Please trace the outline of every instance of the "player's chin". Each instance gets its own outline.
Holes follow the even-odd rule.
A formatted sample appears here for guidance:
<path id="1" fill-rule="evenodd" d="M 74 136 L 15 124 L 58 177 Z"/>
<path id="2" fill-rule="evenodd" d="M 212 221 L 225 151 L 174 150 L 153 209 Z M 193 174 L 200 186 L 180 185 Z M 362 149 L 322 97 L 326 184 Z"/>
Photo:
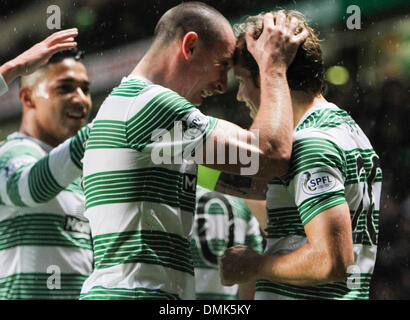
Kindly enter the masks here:
<path id="1" fill-rule="evenodd" d="M 69 119 L 71 120 L 66 121 L 65 125 L 64 123 L 65 130 L 69 136 L 73 136 L 74 135 L 86 124 L 86 120 L 75 120 Z"/>

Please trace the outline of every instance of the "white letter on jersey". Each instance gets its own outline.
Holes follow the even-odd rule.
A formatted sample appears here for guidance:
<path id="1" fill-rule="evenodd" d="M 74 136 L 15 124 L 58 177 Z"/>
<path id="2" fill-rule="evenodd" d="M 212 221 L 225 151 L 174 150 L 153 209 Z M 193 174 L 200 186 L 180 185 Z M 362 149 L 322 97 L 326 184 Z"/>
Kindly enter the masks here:
<path id="1" fill-rule="evenodd" d="M 361 14 L 360 7 L 356 5 L 350 5 L 347 9 L 347 13 L 353 13 L 352 15 L 348 17 L 346 24 L 348 29 L 351 30 L 357 29 L 361 29 Z"/>
<path id="2" fill-rule="evenodd" d="M 361 271 L 359 266 L 355 265 L 352 265 L 347 268 L 347 273 L 351 275 L 347 278 L 347 287 L 350 289 L 360 289 L 361 285 L 360 274 Z"/>
<path id="3" fill-rule="evenodd" d="M 52 15 L 50 15 L 47 19 L 47 22 L 46 22 L 48 30 L 49 29 L 61 29 L 61 10 L 59 6 L 55 5 L 49 5 L 47 9 L 47 13 Z"/>
<path id="4" fill-rule="evenodd" d="M 259 154 L 257 150 L 259 143 L 259 129 L 250 129 L 254 134 L 251 139 L 251 143 L 252 147 L 251 153 L 249 158 L 247 150 L 241 149 L 239 151 L 239 160 L 241 164 L 245 165 L 249 163 L 250 165 L 249 167 L 240 169 L 240 175 L 254 175 L 258 172 L 259 168 Z M 247 136 L 238 137 L 242 143 L 247 144 Z"/>
<path id="5" fill-rule="evenodd" d="M 51 273 L 52 274 L 47 280 L 47 288 L 52 290 L 55 289 L 61 289 L 61 271 L 59 267 L 55 265 L 50 265 L 47 269 L 47 273 L 49 274 Z"/>
<path id="6" fill-rule="evenodd" d="M 151 140 L 154 141 L 152 150 L 151 155 L 151 159 L 153 163 L 157 165 L 160 164 L 172 164 L 172 158 L 171 160 L 172 152 L 172 140 L 170 132 L 164 129 L 156 129 L 152 131 Z"/>

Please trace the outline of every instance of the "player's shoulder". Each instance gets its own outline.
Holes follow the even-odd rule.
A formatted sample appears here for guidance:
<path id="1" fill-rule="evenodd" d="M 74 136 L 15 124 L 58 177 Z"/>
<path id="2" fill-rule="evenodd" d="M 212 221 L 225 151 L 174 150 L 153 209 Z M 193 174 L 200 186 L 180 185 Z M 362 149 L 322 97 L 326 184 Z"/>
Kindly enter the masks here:
<path id="1" fill-rule="evenodd" d="M 120 97 L 131 98 L 137 96 L 145 89 L 150 86 L 150 82 L 144 78 L 132 76 L 128 76 L 123 78 L 118 86 L 114 87 L 109 96 L 112 97 Z"/>
<path id="2" fill-rule="evenodd" d="M 317 104 L 307 111 L 300 121 L 295 130 L 294 135 L 294 140 L 296 141 L 300 140 L 321 139 L 332 141 L 339 145 L 344 139 L 350 138 L 349 132 L 360 129 L 357 124 L 349 114 L 348 112 L 331 103 L 325 103 L 321 104 Z"/>
<path id="3" fill-rule="evenodd" d="M 40 156 L 44 156 L 45 152 L 41 147 L 38 142 L 36 142 L 34 138 L 32 139 L 16 132 L 10 135 L 4 140 L 0 146 L 0 155 L 10 151 L 16 152 L 17 151 L 26 151 L 27 153 L 31 153 Z"/>

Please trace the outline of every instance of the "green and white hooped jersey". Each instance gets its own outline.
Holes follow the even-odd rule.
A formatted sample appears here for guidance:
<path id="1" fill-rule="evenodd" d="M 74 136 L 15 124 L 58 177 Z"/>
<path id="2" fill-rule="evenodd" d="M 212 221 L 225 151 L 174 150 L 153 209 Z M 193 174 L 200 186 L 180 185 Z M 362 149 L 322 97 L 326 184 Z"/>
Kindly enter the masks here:
<path id="1" fill-rule="evenodd" d="M 260 230 L 258 222 L 249 209 L 243 199 L 211 191 L 198 185 L 196 195 L 197 207 L 191 244 L 195 269 L 196 291 L 196 298 L 200 300 L 234 300 L 238 299 L 238 285 L 230 286 L 223 286 L 220 281 L 219 266 L 219 259 L 227 248 L 236 245 L 246 245 L 254 250 L 258 252 L 263 252 L 262 243 L 263 239 Z"/>
<path id="2" fill-rule="evenodd" d="M 38 140 L 20 133 L 11 134 L 0 148 L 0 299 L 79 299 L 82 284 L 92 269 L 92 251 L 89 225 L 83 215 L 85 199 L 80 183 L 81 167 L 81 160 L 84 150 L 83 143 L 87 136 L 82 129 L 77 136 L 68 140 L 50 152 L 51 147 Z"/>
<path id="3" fill-rule="evenodd" d="M 292 158 L 288 174 L 280 179 L 274 179 L 269 183 L 267 195 L 267 209 L 268 219 L 266 252 L 281 253 L 291 252 L 307 242 L 304 227 L 309 221 L 326 209 L 347 202 L 351 214 L 354 250 L 354 264 L 347 271 L 350 275 L 346 281 L 330 283 L 325 285 L 303 287 L 258 280 L 256 290 L 256 299 L 368 299 L 370 282 L 375 263 L 377 247 L 379 212 L 382 176 L 378 157 L 368 139 L 348 113 L 333 104 L 321 104 L 313 107 L 304 115 L 295 130 Z"/>
<path id="4" fill-rule="evenodd" d="M 84 160 L 84 183 L 86 198 L 86 216 L 89 220 L 94 244 L 94 270 L 83 286 L 81 299 L 194 299 L 194 272 L 189 238 L 194 216 L 197 167 L 194 163 L 181 158 L 179 164 L 176 158 L 184 152 L 202 143 L 214 129 L 217 120 L 203 115 L 189 102 L 174 92 L 140 77 L 128 76 L 111 92 L 99 110 L 88 140 Z M 181 134 L 180 128 L 187 129 Z M 164 162 L 158 161 L 161 156 Z"/>

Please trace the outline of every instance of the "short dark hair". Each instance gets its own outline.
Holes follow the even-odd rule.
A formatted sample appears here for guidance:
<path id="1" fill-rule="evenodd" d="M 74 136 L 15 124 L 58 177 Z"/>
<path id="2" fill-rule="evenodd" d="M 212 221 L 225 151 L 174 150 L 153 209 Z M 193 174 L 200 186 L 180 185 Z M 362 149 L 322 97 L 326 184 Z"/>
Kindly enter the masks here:
<path id="1" fill-rule="evenodd" d="M 309 33 L 308 37 L 299 48 L 293 61 L 287 71 L 287 78 L 289 86 L 291 90 L 300 90 L 315 94 L 321 93 L 324 88 L 324 64 L 322 51 L 320 45 L 320 41 L 316 32 L 308 26 L 302 13 L 294 10 L 287 11 L 283 10 L 288 20 L 295 16 L 299 21 L 299 25 L 296 32 L 300 33 L 304 27 Z M 259 87 L 259 69 L 257 63 L 247 49 L 244 34 L 249 31 L 253 31 L 255 39 L 259 38 L 263 30 L 263 21 L 264 13 L 259 15 L 247 17 L 244 23 L 238 24 L 234 26 L 234 30 L 238 39 L 237 46 L 234 56 L 234 64 L 242 65 L 250 71 L 256 86 Z M 276 16 L 279 11 L 272 11 L 271 13 Z"/>
<path id="2" fill-rule="evenodd" d="M 222 36 L 220 25 L 222 21 L 229 23 L 223 15 L 214 8 L 203 3 L 194 1 L 182 3 L 170 9 L 161 17 L 156 26 L 154 32 L 154 42 L 158 42 L 162 44 L 167 44 L 186 33 L 192 31 L 196 32 L 204 45 L 211 46 L 216 41 L 220 40 Z"/>
<path id="3" fill-rule="evenodd" d="M 58 63 L 68 58 L 72 58 L 77 61 L 79 61 L 84 57 L 85 53 L 85 51 L 81 50 L 77 47 L 75 47 L 70 49 L 61 51 L 54 54 L 48 61 L 46 65 L 48 65 Z"/>

